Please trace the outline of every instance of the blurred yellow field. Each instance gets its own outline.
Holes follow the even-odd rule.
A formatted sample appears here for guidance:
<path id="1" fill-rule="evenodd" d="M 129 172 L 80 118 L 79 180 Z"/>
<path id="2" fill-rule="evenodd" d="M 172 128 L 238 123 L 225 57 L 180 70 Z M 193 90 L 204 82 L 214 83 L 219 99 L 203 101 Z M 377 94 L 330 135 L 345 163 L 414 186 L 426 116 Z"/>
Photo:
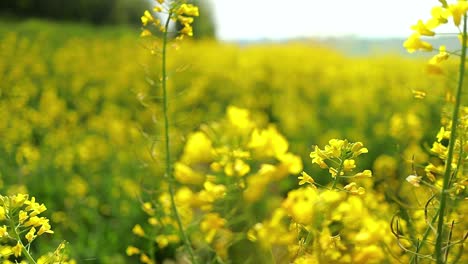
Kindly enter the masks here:
<path id="1" fill-rule="evenodd" d="M 0 202 L 0 262 L 5 263 L 32 263 L 26 252 L 32 252 L 38 263 L 160 263 L 171 259 L 178 263 L 194 262 L 184 246 L 188 240 L 198 263 L 429 263 L 440 259 L 433 252 L 437 237 L 436 219 L 439 214 L 439 194 L 442 190 L 453 111 L 457 96 L 459 60 L 447 61 L 439 74 L 428 75 L 427 57 L 380 53 L 356 56 L 343 53 L 323 43 L 308 41 L 242 45 L 203 40 L 170 41 L 167 47 L 167 76 L 164 82 L 161 72 L 161 47 L 165 44 L 158 38 L 138 38 L 139 33 L 127 29 L 93 28 L 73 24 L 62 26 L 48 22 L 28 21 L 23 23 L 1 22 L 0 29 Z M 466 205 L 467 114 L 465 91 L 460 110 L 450 184 L 443 232 L 445 263 L 465 263 L 468 259 L 463 247 L 467 236 Z M 170 130 L 170 166 L 166 157 L 163 103 L 167 99 Z M 13 237 L 8 223 L 13 216 L 20 221 L 16 229 L 19 237 Z M 160 87 L 167 81 L 167 98 Z M 177 207 L 179 216 L 175 218 L 173 205 Z M 188 7 L 184 14 L 196 14 Z M 188 237 L 181 237 L 181 225 Z M 70 34 L 78 26 L 80 34 Z M 32 220 L 40 213 L 46 217 Z"/>

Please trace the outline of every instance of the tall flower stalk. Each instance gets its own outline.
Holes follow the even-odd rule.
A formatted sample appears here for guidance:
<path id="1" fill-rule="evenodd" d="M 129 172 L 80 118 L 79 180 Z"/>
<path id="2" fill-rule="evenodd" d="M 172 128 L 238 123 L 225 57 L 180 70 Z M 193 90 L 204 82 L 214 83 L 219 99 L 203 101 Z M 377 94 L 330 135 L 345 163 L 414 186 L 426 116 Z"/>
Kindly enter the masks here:
<path id="1" fill-rule="evenodd" d="M 460 168 L 462 165 L 463 147 L 464 141 L 459 138 L 464 135 L 459 134 L 460 118 L 460 113 L 462 106 L 462 99 L 466 60 L 467 36 L 467 21 L 468 1 L 459 1 L 450 4 L 443 0 L 439 0 L 441 6 L 434 7 L 431 12 L 432 18 L 425 22 L 419 20 L 417 24 L 411 27 L 415 31 L 403 45 L 410 53 L 418 50 L 427 51 L 433 51 L 432 45 L 428 42 L 422 40 L 421 36 L 431 37 L 437 35 L 433 30 L 440 25 L 449 23 L 451 19 L 454 25 L 458 28 L 461 45 L 461 52 L 447 52 L 445 46 L 439 47 L 439 53 L 430 60 L 427 68 L 429 73 L 436 74 L 443 74 L 444 72 L 441 67 L 441 63 L 449 58 L 449 55 L 459 56 L 459 64 L 454 103 L 449 125 L 450 131 L 446 131 L 443 126 L 437 137 L 438 141 L 431 150 L 431 151 L 439 156 L 445 163 L 445 167 L 442 174 L 442 186 L 439 194 L 434 197 L 439 197 L 439 204 L 435 214 L 430 222 L 428 219 L 429 226 L 424 234 L 422 240 L 417 242 L 417 254 L 425 244 L 430 230 L 435 230 L 435 242 L 433 255 L 437 264 L 447 263 L 450 249 L 453 245 L 450 242 L 452 231 L 448 235 L 445 225 L 447 215 L 450 209 L 449 200 L 451 196 L 455 196 L 459 193 L 454 187 L 459 184 L 457 182 L 459 172 L 463 172 Z M 417 187 L 422 180 L 422 177 L 412 175 L 406 179 L 411 183 Z M 447 149 L 440 143 L 442 139 L 448 139 L 448 145 Z M 458 158 L 455 158 L 457 141 L 459 144 L 460 152 Z M 418 255 L 414 256 L 411 261 L 417 261 Z M 437 225 L 434 229 L 432 226 L 433 223 Z M 428 205 L 431 202 L 432 198 L 428 201 Z M 431 163 L 426 168 L 430 166 L 434 167 Z"/>
<path id="2" fill-rule="evenodd" d="M 162 25 L 159 19 L 154 18 L 152 14 L 147 10 L 141 18 L 143 26 L 152 25 L 158 30 L 162 32 L 161 63 L 161 86 L 163 95 L 162 99 L 164 122 L 165 154 L 165 176 L 168 182 L 168 190 L 170 197 L 172 215 L 176 220 L 179 232 L 186 250 L 190 257 L 192 263 L 197 263 L 190 240 L 185 230 L 178 210 L 176 205 L 175 196 L 175 181 L 171 157 L 171 151 L 170 147 L 171 141 L 170 132 L 169 111 L 167 85 L 167 48 L 169 40 L 169 27 L 171 21 L 179 22 L 184 26 L 178 33 L 177 39 L 181 40 L 185 35 L 192 36 L 193 32 L 191 25 L 193 21 L 193 16 L 198 16 L 198 8 L 191 4 L 186 4 L 185 1 L 174 1 L 166 4 L 164 0 L 158 0 L 159 5 L 153 8 L 153 12 L 162 13 L 167 16 Z M 142 37 L 152 36 L 152 32 L 148 29 L 144 29 L 141 34 Z"/>
<path id="3" fill-rule="evenodd" d="M 458 81 L 455 100 L 455 104 L 453 109 L 451 121 L 452 125 L 452 130 L 450 135 L 447 158 L 443 180 L 442 190 L 440 196 L 439 216 L 437 226 L 437 232 L 435 248 L 436 256 L 436 260 L 438 264 L 445 263 L 443 249 L 444 227 L 446 209 L 448 195 L 448 191 L 451 187 L 450 184 L 450 180 L 452 173 L 456 173 L 452 169 L 452 164 L 455 145 L 457 137 L 457 131 L 461 101 L 465 71 L 466 55 L 467 31 L 467 17 L 465 13 L 463 17 L 462 47 L 458 75 Z"/>

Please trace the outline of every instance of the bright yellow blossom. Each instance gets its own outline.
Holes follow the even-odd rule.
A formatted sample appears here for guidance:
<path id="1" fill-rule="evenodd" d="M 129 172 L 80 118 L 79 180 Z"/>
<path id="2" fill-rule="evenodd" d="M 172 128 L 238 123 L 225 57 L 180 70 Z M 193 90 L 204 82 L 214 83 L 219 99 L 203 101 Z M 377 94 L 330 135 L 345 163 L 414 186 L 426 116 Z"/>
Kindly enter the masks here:
<path id="1" fill-rule="evenodd" d="M 418 20 L 417 24 L 412 26 L 411 25 L 411 30 L 412 29 L 417 32 L 421 35 L 426 36 L 433 36 L 436 34 L 433 31 L 429 30 L 429 28 L 424 24 L 422 20 Z"/>
<path id="2" fill-rule="evenodd" d="M 182 4 L 177 11 L 177 14 L 180 15 L 195 16 L 199 16 L 199 12 L 198 7 L 195 6 L 191 4 Z"/>
<path id="3" fill-rule="evenodd" d="M 142 225 L 137 224 L 133 227 L 132 231 L 135 235 L 143 237 L 145 236 L 145 233 L 142 227 L 140 226 Z"/>
<path id="4" fill-rule="evenodd" d="M 432 45 L 429 43 L 425 41 L 422 41 L 420 38 L 421 35 L 418 33 L 414 33 L 404 42 L 403 46 L 407 49 L 408 52 L 412 53 L 418 50 L 428 51 L 432 51 L 433 49 Z"/>
<path id="5" fill-rule="evenodd" d="M 144 26 L 145 26 L 149 23 L 154 21 L 154 18 L 151 13 L 147 10 L 146 9 L 143 16 L 141 16 L 141 21 L 143 25 Z"/>
<path id="6" fill-rule="evenodd" d="M 36 234 L 35 236 L 36 229 L 33 227 L 32 227 L 25 236 L 25 237 L 30 244 L 36 237 Z"/>
<path id="7" fill-rule="evenodd" d="M 134 254 L 139 254 L 140 252 L 141 251 L 137 248 L 133 246 L 128 246 L 126 250 L 126 254 L 129 256 L 136 255 Z"/>
<path id="8" fill-rule="evenodd" d="M 315 182 L 311 176 L 305 172 L 302 172 L 301 176 L 300 176 L 297 178 L 301 181 L 299 181 L 299 185 L 304 185 L 302 184 L 308 183 L 314 186 L 315 186 L 314 184 Z"/>
<path id="9" fill-rule="evenodd" d="M 449 10 L 453 17 L 454 24 L 457 26 L 459 26 L 461 22 L 461 17 L 467 12 L 468 8 L 468 2 L 464 1 L 458 1 L 458 2 L 454 4 L 450 4 L 448 7 L 448 11 Z"/>
<path id="10" fill-rule="evenodd" d="M 16 245 L 13 247 L 11 249 L 15 256 L 16 257 L 22 256 L 21 255 L 23 246 L 22 248 L 22 246 L 20 242 L 18 241 Z"/>
<path id="11" fill-rule="evenodd" d="M 8 234 L 6 225 L 2 225 L 4 226 L 0 226 L 0 238 L 6 237 L 10 234 Z"/>

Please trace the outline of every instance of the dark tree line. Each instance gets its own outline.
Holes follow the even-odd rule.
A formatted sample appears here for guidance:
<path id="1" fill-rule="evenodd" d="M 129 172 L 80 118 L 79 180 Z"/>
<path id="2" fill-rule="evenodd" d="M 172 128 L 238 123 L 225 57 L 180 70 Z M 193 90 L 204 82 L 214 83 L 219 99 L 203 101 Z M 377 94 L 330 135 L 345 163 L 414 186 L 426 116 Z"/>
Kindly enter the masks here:
<path id="1" fill-rule="evenodd" d="M 15 17 L 28 17 L 45 18 L 49 19 L 87 22 L 95 24 L 126 23 L 135 24 L 139 23 L 139 16 L 149 5 L 147 0 L 0 0 L 0 14 Z"/>
<path id="2" fill-rule="evenodd" d="M 139 25 L 141 16 L 145 10 L 151 8 L 151 0 L 0 0 L 0 16 L 4 16 L 20 18 L 28 18 L 32 17 L 63 21 L 75 21 L 91 23 L 96 25 L 111 24 L 130 24 Z M 197 17 L 193 25 L 195 38 L 215 37 L 215 25 L 212 13 L 211 6 L 207 0 L 195 0 L 190 2 L 192 2 L 200 7 L 200 17 Z"/>

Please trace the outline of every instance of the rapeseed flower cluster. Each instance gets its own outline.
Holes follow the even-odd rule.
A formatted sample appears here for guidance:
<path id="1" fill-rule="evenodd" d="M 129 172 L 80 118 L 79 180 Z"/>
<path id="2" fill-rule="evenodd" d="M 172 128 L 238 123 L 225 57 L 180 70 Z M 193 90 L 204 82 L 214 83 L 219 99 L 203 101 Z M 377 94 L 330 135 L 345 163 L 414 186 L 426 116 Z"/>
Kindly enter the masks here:
<path id="1" fill-rule="evenodd" d="M 331 139 L 328 144 L 321 150 L 317 145 L 310 154 L 310 158 L 312 159 L 312 163 L 317 164 L 323 169 L 328 169 L 333 181 L 332 189 L 335 189 L 340 180 L 345 178 L 351 180 L 353 179 L 368 178 L 372 177 L 372 172 L 369 170 L 365 170 L 361 172 L 355 173 L 353 171 L 356 167 L 355 158 L 365 153 L 368 153 L 368 149 L 364 147 L 362 142 L 349 143 L 347 140 Z M 356 182 L 352 181 L 343 187 L 343 190 L 351 193 L 361 195 L 365 193 L 365 188 L 357 186 Z M 308 182 L 311 183 L 310 177 L 307 173 L 303 173 L 302 177 L 298 178 L 301 180 L 300 184 L 304 182 L 304 177 L 306 177 Z"/>
<path id="2" fill-rule="evenodd" d="M 421 50 L 430 52 L 434 50 L 432 44 L 422 39 L 422 37 L 437 37 L 438 35 L 435 31 L 438 27 L 451 22 L 454 26 L 458 28 L 458 32 L 462 32 L 460 28 L 462 22 L 462 18 L 468 10 L 468 2 L 464 0 L 459 0 L 449 4 L 447 1 L 440 1 L 440 6 L 433 7 L 431 11 L 431 18 L 426 21 L 420 20 L 414 25 L 410 27 L 413 31 L 412 35 L 404 42 L 403 46 L 411 53 Z M 440 68 L 441 63 L 447 60 L 450 56 L 450 54 L 459 55 L 454 51 L 447 51 L 446 45 L 442 45 L 437 49 L 438 53 L 429 60 L 427 67 L 429 73 L 439 74 L 443 73 L 441 66 Z M 462 38 L 462 34 L 460 33 L 459 38 L 461 43 Z"/>
<path id="3" fill-rule="evenodd" d="M 179 184 L 175 196 L 177 207 L 183 223 L 191 238 L 196 252 L 202 255 L 208 254 L 208 258 L 228 260 L 230 246 L 246 239 L 245 235 L 248 229 L 255 223 L 254 219 L 263 215 L 254 209 L 261 205 L 265 206 L 266 197 L 270 197 L 278 192 L 278 183 L 288 175 L 301 173 L 302 169 L 302 162 L 300 158 L 288 151 L 290 145 L 273 124 L 263 127 L 256 123 L 248 110 L 229 105 L 225 118 L 221 121 L 202 126 L 200 130 L 189 135 L 180 158 L 174 165 L 174 175 Z M 155 243 L 160 250 L 170 245 L 177 245 L 180 241 L 177 235 L 177 226 L 174 219 L 170 218 L 170 206 L 168 194 L 164 192 L 153 202 L 143 203 L 143 209 L 149 216 L 147 228 L 136 225 L 132 232 L 136 235 L 147 238 Z M 148 254 L 146 251 L 130 246 L 127 253 L 132 254 Z M 215 252 L 214 256 L 207 252 Z"/>
<path id="4" fill-rule="evenodd" d="M 364 195 L 355 195 L 348 193 L 307 186 L 290 191 L 279 207 L 274 210 L 271 217 L 255 225 L 249 230 L 248 235 L 250 240 L 260 244 L 262 249 L 266 252 L 270 251 L 274 252 L 274 261 L 281 263 L 374 263 L 395 262 L 392 255 L 401 255 L 402 251 L 393 240 L 393 235 L 389 232 L 387 219 L 392 213 L 391 207 L 385 203 L 384 195 L 370 190 Z M 403 256 L 400 260 L 404 262 L 409 259 Z"/>
<path id="5" fill-rule="evenodd" d="M 152 11 L 157 14 L 160 15 L 168 16 L 167 22 L 161 22 L 160 18 L 155 18 L 152 12 L 148 10 L 145 11 L 143 16 L 141 16 L 141 21 L 144 28 L 140 35 L 143 37 L 151 36 L 152 34 L 151 30 L 146 27 L 150 25 L 159 31 L 164 33 L 168 30 L 168 21 L 178 22 L 184 27 L 176 33 L 178 33 L 177 39 L 183 39 L 184 35 L 185 36 L 193 37 L 193 29 L 191 24 L 193 23 L 195 17 L 199 16 L 199 12 L 198 7 L 192 4 L 185 3 L 188 1 L 180 0 L 174 1 L 157 1 L 158 5 L 155 6 Z"/>
<path id="6" fill-rule="evenodd" d="M 57 248 L 55 252 L 39 257 L 36 261 L 33 257 L 30 249 L 33 242 L 36 241 L 36 238 L 45 234 L 53 234 L 49 220 L 45 217 L 39 215 L 47 210 L 46 205 L 37 203 L 34 196 L 30 198 L 27 194 L 19 194 L 8 196 L 0 196 L 0 236 L 1 242 L 0 259 L 5 263 L 18 263 L 18 261 L 26 263 L 39 263 L 44 264 L 61 263 L 65 264 L 70 263 L 76 263 L 72 260 L 68 260 L 68 257 L 64 254 L 63 250 L 65 246 L 63 243 Z"/>

